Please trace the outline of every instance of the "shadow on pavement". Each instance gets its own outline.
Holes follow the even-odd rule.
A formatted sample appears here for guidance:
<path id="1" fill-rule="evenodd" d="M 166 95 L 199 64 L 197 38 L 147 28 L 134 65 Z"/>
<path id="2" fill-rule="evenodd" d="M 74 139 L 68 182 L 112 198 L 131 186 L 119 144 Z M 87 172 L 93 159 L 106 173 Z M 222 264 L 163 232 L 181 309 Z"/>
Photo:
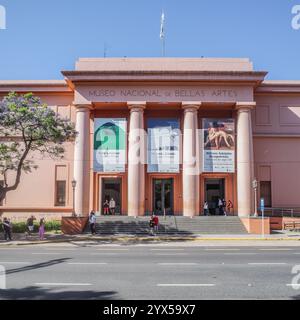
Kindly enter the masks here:
<path id="1" fill-rule="evenodd" d="M 67 262 L 65 261 L 72 259 L 70 258 L 63 258 L 61 259 L 56 259 L 44 262 L 38 263 L 31 265 L 7 270 L 6 273 L 7 275 L 10 274 L 16 273 L 29 271 L 38 269 L 43 268 L 49 267 L 60 264 Z"/>
<path id="2" fill-rule="evenodd" d="M 110 300 L 115 299 L 116 292 L 112 291 L 105 291 L 101 292 L 95 291 L 89 290 L 91 291 L 54 291 L 54 289 L 48 289 L 37 287 L 31 286 L 33 287 L 29 287 L 18 289 L 14 289 L 0 290 L 0 300 Z"/>

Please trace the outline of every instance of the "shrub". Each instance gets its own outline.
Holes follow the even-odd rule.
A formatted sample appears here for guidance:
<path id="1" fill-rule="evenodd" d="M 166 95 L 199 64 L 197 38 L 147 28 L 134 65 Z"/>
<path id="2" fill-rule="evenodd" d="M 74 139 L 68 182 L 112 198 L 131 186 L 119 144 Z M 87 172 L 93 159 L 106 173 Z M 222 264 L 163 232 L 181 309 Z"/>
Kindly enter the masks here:
<path id="1" fill-rule="evenodd" d="M 27 232 L 27 223 L 25 222 L 13 222 L 12 225 L 12 232 L 15 233 L 23 233 Z M 59 231 L 61 228 L 61 221 L 55 220 L 51 221 L 46 221 L 45 228 L 46 231 Z M 38 232 L 39 226 L 39 225 L 36 221 L 34 224 L 34 232 Z M 2 226 L 2 222 L 0 222 L 0 228 L 1 232 L 3 230 Z"/>

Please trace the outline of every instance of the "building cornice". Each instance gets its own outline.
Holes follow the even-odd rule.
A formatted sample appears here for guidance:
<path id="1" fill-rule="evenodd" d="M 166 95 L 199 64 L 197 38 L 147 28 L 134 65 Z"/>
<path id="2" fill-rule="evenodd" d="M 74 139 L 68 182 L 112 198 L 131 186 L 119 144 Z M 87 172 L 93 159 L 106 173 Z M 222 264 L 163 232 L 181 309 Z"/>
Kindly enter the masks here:
<path id="1" fill-rule="evenodd" d="M 20 92 L 35 92 L 44 93 L 42 92 L 51 93 L 73 93 L 72 89 L 68 86 L 65 80 L 0 80 L 0 92 L 6 93 L 11 91 Z"/>
<path id="2" fill-rule="evenodd" d="M 263 71 L 259 72 L 255 71 L 158 71 L 138 70 L 134 71 L 62 71 L 62 73 L 72 88 L 72 83 L 97 82 L 117 82 L 124 81 L 128 82 L 141 81 L 150 82 L 148 81 L 171 82 L 188 82 L 211 83 L 211 82 L 222 83 L 226 82 L 231 83 L 239 83 L 243 84 L 246 83 L 251 84 L 254 86 L 258 86 L 264 79 L 267 74 L 268 73 Z"/>
<path id="3" fill-rule="evenodd" d="M 261 83 L 261 85 L 256 88 L 255 93 L 256 94 L 300 94 L 300 81 L 294 80 L 295 81 L 285 80 L 266 80 Z"/>

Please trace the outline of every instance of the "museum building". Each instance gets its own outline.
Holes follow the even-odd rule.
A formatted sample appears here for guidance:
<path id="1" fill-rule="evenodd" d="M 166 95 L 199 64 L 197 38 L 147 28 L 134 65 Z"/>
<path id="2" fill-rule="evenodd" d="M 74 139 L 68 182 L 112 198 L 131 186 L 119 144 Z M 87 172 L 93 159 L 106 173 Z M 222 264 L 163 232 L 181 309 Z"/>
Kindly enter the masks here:
<path id="1" fill-rule="evenodd" d="M 1 205 L 1 212 L 13 217 L 39 213 L 51 216 L 86 215 L 92 210 L 104 215 L 104 203 L 115 202 L 114 215 L 142 216 L 151 214 L 193 216 L 203 215 L 203 209 L 206 201 L 211 215 L 219 215 L 218 201 L 224 199 L 228 205 L 228 214 L 247 217 L 255 211 L 254 182 L 257 181 L 257 206 L 262 197 L 267 208 L 300 208 L 300 81 L 266 81 L 267 72 L 254 70 L 252 62 L 247 59 L 219 58 L 83 58 L 76 62 L 75 70 L 62 72 L 65 80 L 49 81 L 0 81 L 0 98 L 12 91 L 23 93 L 32 92 L 56 112 L 76 123 L 77 141 L 65 143 L 66 154 L 63 160 L 52 160 L 37 154 L 33 156 L 39 168 L 28 175 L 23 173 L 19 189 L 9 193 Z"/>

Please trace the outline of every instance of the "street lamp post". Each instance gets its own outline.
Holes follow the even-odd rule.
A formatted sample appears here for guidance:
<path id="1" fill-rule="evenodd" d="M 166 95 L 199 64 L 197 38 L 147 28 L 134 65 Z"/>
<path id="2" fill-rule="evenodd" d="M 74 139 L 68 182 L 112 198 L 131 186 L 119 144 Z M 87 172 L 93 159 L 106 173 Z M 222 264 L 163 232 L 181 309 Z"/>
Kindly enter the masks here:
<path id="1" fill-rule="evenodd" d="M 72 181 L 73 197 L 73 208 L 72 213 L 73 217 L 76 217 L 75 206 L 75 191 L 77 182 L 74 178 Z"/>
<path id="2" fill-rule="evenodd" d="M 258 217 L 258 212 L 257 201 L 257 197 L 258 183 L 257 179 L 254 179 L 253 182 L 254 195 L 255 207 L 254 217 Z"/>

